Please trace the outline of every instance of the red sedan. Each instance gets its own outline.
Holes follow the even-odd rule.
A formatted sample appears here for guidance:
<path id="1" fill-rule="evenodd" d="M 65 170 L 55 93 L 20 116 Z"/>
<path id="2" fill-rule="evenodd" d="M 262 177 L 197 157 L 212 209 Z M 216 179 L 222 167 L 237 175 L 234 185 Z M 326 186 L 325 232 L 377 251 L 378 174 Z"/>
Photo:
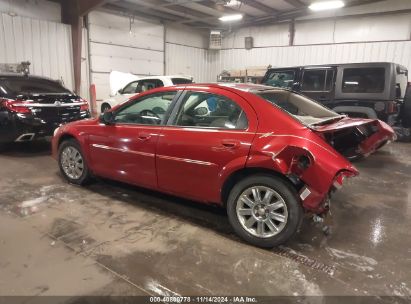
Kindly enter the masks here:
<path id="1" fill-rule="evenodd" d="M 271 247 L 286 242 L 298 229 L 305 211 L 321 215 L 327 211 L 330 193 L 341 186 L 344 178 L 357 175 L 358 171 L 346 158 L 369 154 L 395 137 L 391 128 L 379 120 L 351 119 L 338 114 L 299 94 L 286 90 L 256 85 L 235 84 L 229 85 L 207 84 L 195 84 L 156 89 L 134 97 L 94 120 L 85 120 L 65 125 L 56 130 L 53 140 L 53 155 L 58 161 L 62 174 L 70 183 L 85 184 L 93 175 L 109 178 L 211 204 L 219 204 L 227 208 L 229 220 L 238 235 L 252 244 L 263 247 Z"/>

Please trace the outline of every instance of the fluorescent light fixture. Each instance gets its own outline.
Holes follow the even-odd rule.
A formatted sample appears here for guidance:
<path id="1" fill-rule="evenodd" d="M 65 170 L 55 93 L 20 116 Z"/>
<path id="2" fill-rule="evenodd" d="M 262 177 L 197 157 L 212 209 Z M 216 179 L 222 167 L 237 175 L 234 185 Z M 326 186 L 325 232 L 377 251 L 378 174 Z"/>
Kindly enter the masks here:
<path id="1" fill-rule="evenodd" d="M 220 21 L 227 22 L 240 20 L 244 17 L 243 16 L 242 14 L 234 14 L 232 15 L 225 15 L 219 18 Z"/>
<path id="2" fill-rule="evenodd" d="M 227 2 L 224 5 L 224 6 L 229 7 L 239 6 L 243 3 L 241 1 L 237 0 L 231 0 Z"/>
<path id="3" fill-rule="evenodd" d="M 321 1 L 312 3 L 308 8 L 314 11 L 321 11 L 335 9 L 341 8 L 345 6 L 345 3 L 341 0 L 333 0 L 329 1 Z"/>

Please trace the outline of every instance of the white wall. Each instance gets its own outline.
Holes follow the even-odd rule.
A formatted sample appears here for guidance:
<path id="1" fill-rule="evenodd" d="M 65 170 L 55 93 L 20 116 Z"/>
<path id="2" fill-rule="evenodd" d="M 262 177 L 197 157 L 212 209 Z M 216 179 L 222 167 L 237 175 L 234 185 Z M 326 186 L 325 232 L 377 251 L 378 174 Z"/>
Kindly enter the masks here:
<path id="1" fill-rule="evenodd" d="M 189 75 L 193 77 L 195 82 L 207 82 L 216 81 L 216 76 L 218 73 L 215 69 L 219 56 L 217 51 L 208 50 L 208 32 L 200 31 L 184 26 L 170 25 L 166 25 L 166 75 L 179 74 Z"/>
<path id="2" fill-rule="evenodd" d="M 89 22 L 88 26 L 90 45 L 90 59 L 91 81 L 96 85 L 97 99 L 100 100 L 108 97 L 110 92 L 109 83 L 109 73 L 113 70 L 141 75 L 163 75 L 164 71 L 164 28 L 162 24 L 156 23 L 151 23 L 141 20 L 135 19 L 130 34 L 130 19 L 126 17 L 96 11 L 89 14 Z"/>
<path id="3" fill-rule="evenodd" d="M 30 70 L 32 74 L 49 77 L 55 79 L 61 79 L 67 88 L 73 89 L 72 49 L 71 44 L 71 31 L 70 26 L 59 23 L 18 16 L 11 17 L 9 14 L 0 13 L 0 63 L 18 63 L 22 61 L 31 61 Z"/>
<path id="4" fill-rule="evenodd" d="M 220 53 L 217 70 L 241 69 L 250 66 L 266 66 L 270 64 L 274 66 L 286 66 L 315 64 L 360 62 L 391 61 L 405 65 L 411 72 L 411 13 L 394 13 L 389 15 L 338 18 L 321 20 L 297 20 L 295 27 L 294 45 L 289 47 L 289 28 L 288 24 L 244 28 L 226 34 L 223 40 L 224 49 Z M 250 50 L 244 50 L 244 36 L 252 36 L 254 40 L 254 48 Z M 392 0 L 393 8 L 403 8 L 405 1 L 400 2 Z M 370 12 L 362 9 L 361 13 Z M 369 10 L 376 7 L 367 6 Z M 411 7 L 411 0 L 407 3 Z"/>

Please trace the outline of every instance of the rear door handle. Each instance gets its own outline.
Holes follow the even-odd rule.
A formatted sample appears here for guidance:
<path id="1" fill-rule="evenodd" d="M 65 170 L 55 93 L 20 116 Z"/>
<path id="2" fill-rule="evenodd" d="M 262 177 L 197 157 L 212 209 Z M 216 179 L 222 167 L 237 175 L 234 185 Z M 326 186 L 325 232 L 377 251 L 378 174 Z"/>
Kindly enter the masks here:
<path id="1" fill-rule="evenodd" d="M 236 140 L 222 140 L 222 144 L 224 147 L 231 148 L 238 148 L 240 146 L 240 142 Z"/>
<path id="2" fill-rule="evenodd" d="M 142 141 L 145 141 L 150 139 L 151 137 L 151 135 L 150 134 L 145 132 L 142 132 L 138 134 L 138 139 Z"/>

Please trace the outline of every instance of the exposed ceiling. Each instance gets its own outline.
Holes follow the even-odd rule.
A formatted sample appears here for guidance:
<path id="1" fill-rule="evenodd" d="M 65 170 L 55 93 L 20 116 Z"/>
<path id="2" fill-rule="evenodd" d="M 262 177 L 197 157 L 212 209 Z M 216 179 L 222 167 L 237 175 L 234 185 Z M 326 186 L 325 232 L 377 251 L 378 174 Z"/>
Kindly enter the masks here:
<path id="1" fill-rule="evenodd" d="M 310 13 L 307 7 L 315 0 L 238 0 L 236 5 L 230 6 L 224 5 L 230 0 L 108 0 L 103 8 L 110 10 L 121 12 L 128 15 L 142 16 L 148 18 L 158 19 L 163 21 L 184 24 L 190 26 L 202 28 L 227 28 L 229 24 L 221 22 L 218 18 L 227 14 L 235 14 L 239 13 L 243 14 L 243 19 L 233 24 L 237 26 L 281 22 L 305 16 Z M 367 4 L 380 1 L 382 0 L 345 0 L 346 7 Z"/>

